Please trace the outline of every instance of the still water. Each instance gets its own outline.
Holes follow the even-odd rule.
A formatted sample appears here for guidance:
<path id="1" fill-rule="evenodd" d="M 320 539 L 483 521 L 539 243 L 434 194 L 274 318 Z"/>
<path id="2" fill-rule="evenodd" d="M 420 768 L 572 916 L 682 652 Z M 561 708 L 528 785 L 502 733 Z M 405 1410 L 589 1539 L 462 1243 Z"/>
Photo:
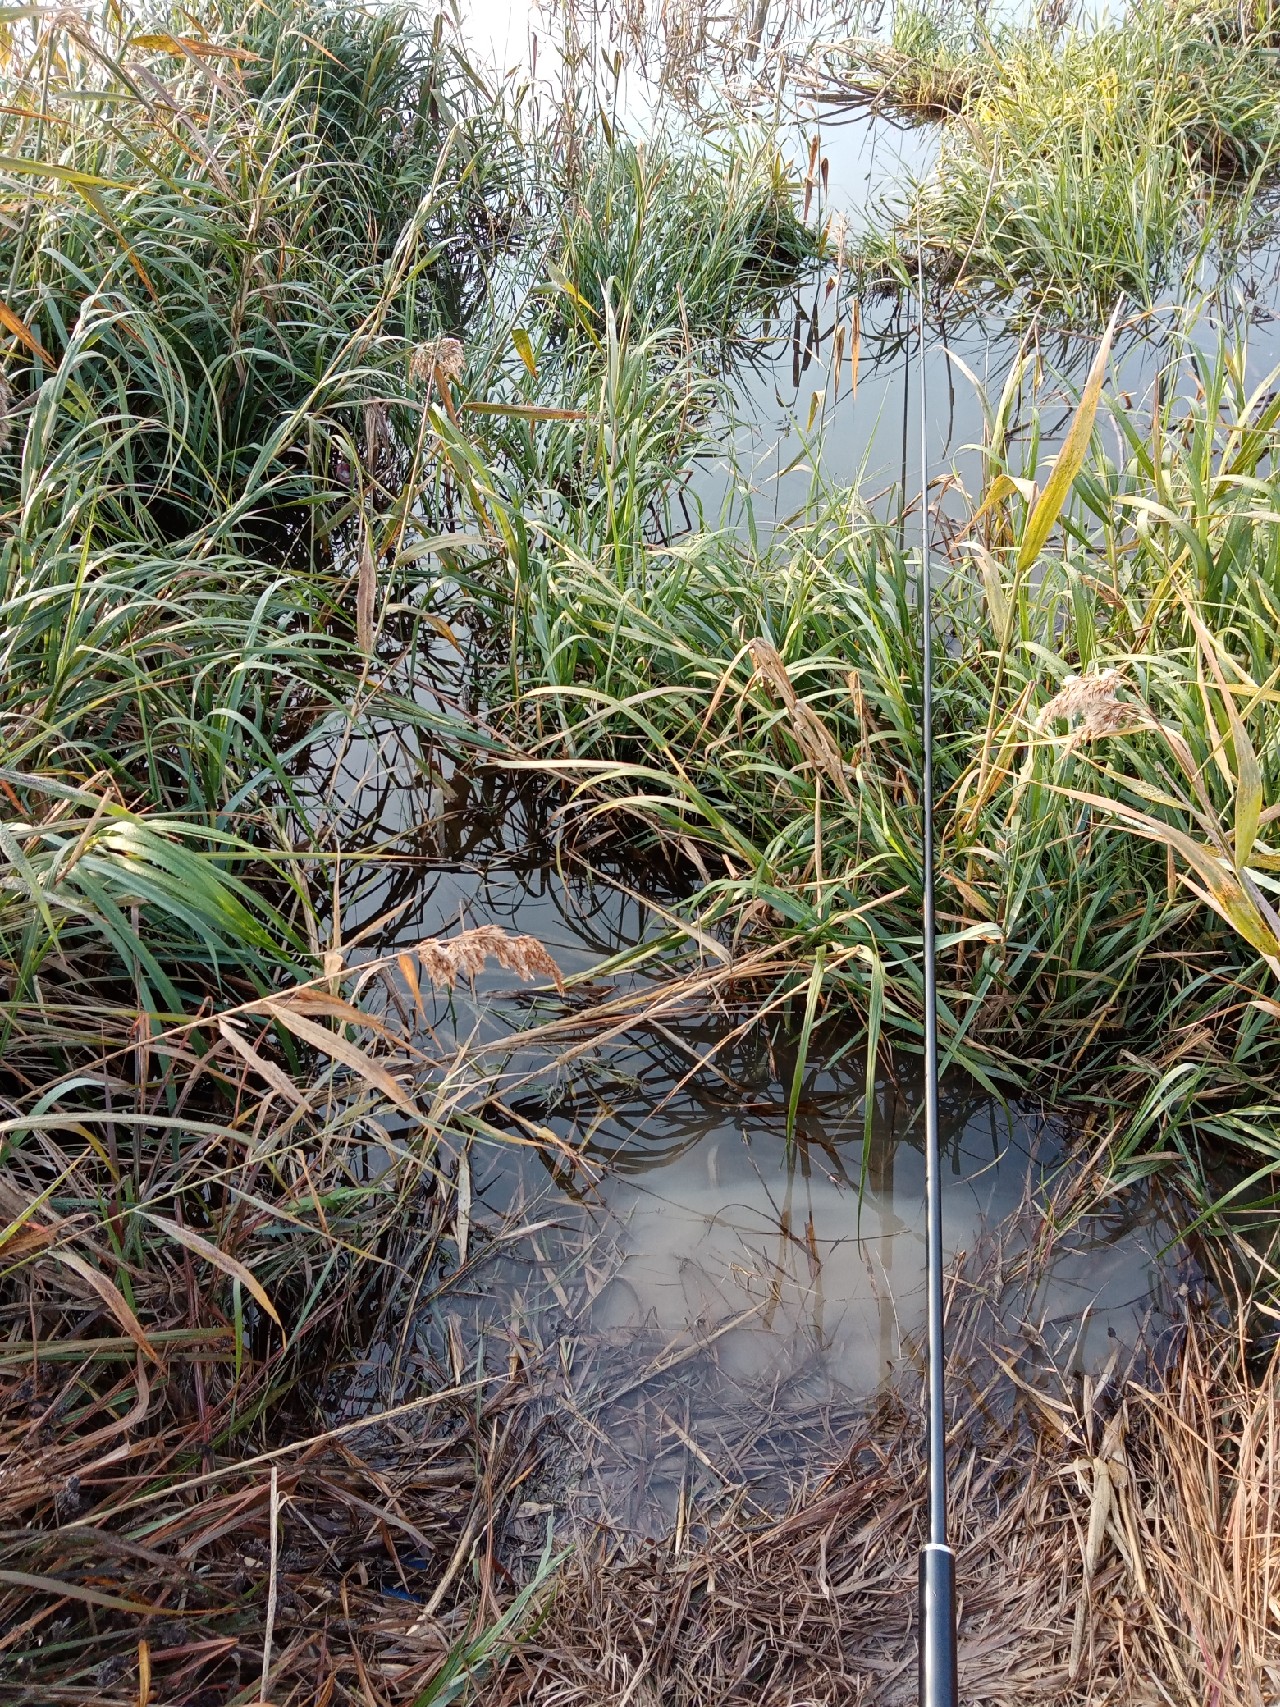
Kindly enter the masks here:
<path id="1" fill-rule="evenodd" d="M 432 822 L 436 869 L 419 872 L 412 900 L 379 950 L 485 923 L 538 936 L 571 981 L 566 997 L 524 989 L 494 968 L 469 989 L 428 1000 L 423 1032 L 446 1059 L 454 1047 L 484 1065 L 484 1130 L 445 1164 L 465 1174 L 470 1195 L 466 1273 L 370 1349 L 347 1403 L 391 1403 L 442 1377 L 503 1377 L 516 1359 L 537 1399 L 538 1422 L 561 1442 L 534 1502 L 633 1534 L 664 1534 L 685 1507 L 742 1495 L 767 1505 L 840 1452 L 843 1423 L 890 1379 L 913 1381 L 925 1298 L 920 1073 L 912 1057 L 879 1063 L 868 1137 L 865 1059 L 832 1034 L 802 1072 L 793 1130 L 787 1123 L 798 1059 L 789 1021 L 757 1019 L 755 1003 L 707 975 L 659 1010 L 616 1024 L 619 1004 L 659 992 L 658 970 L 627 963 L 626 952 L 669 931 L 670 912 L 659 888 L 555 862 L 541 837 L 553 826 L 537 796 L 492 775 L 462 784 Z M 1135 1194 L 1048 1237 L 1041 1211 L 1029 1204 L 1071 1153 L 1074 1135 L 953 1078 L 942 1086 L 944 1225 L 948 1258 L 968 1258 L 966 1286 L 984 1291 L 995 1334 L 1034 1380 L 1049 1370 L 1070 1381 L 1160 1339 L 1190 1274 L 1157 1203 Z M 391 875 L 365 890 L 363 903 L 380 917 Z"/>
<path id="2" fill-rule="evenodd" d="M 984 399 L 993 406 L 1026 347 L 1035 349 L 1035 381 L 1024 381 L 1013 409 L 1008 438 L 1018 444 L 1034 397 L 1039 406 L 1038 454 L 1042 462 L 1058 449 L 1096 345 L 1096 334 L 1062 335 L 1043 323 L 1029 300 L 984 308 L 955 290 L 927 293 L 923 356 L 915 299 L 865 293 L 845 255 L 860 234 L 898 223 L 914 183 L 928 178 L 942 135 L 936 124 L 903 125 L 883 113 L 830 105 L 813 75 L 815 42 L 883 31 L 888 9 L 854 0 L 773 7 L 773 45 L 758 64 L 732 55 L 737 73 L 701 77 L 699 124 L 730 127 L 764 119 L 798 180 L 809 180 L 808 218 L 827 235 L 827 256 L 750 333 L 727 375 L 730 397 L 685 493 L 692 515 L 703 525 L 749 526 L 762 543 L 802 510 L 814 487 L 857 485 L 864 500 L 887 510 L 915 501 L 927 476 L 936 495 L 947 482 L 958 483 L 948 503 L 960 513 L 983 484 Z M 1113 390 L 1141 408 L 1180 335 L 1208 351 L 1222 328 L 1247 332 L 1246 380 L 1256 386 L 1280 364 L 1280 250 L 1273 210 L 1259 197 L 1257 237 L 1223 275 L 1207 262 L 1204 276 L 1144 315 L 1128 304 L 1112 357 Z M 562 63 L 554 49 L 556 25 L 550 14 L 513 7 L 508 0 L 473 0 L 464 8 L 463 31 L 479 56 L 524 79 L 551 106 L 561 98 Z M 638 140 L 688 122 L 673 109 L 666 86 L 628 50 L 620 81 L 602 71 L 599 95 L 619 128 Z M 918 412 L 922 373 L 927 396 L 926 460 L 922 468 Z M 989 14 L 1024 22 L 1035 9 L 1020 0 Z M 610 45 L 603 37 L 593 42 L 597 62 Z"/>
<path id="3" fill-rule="evenodd" d="M 878 1063 L 869 1122 L 864 1059 L 830 1033 L 801 1071 L 785 1018 L 762 1019 L 711 967 L 679 999 L 623 1024 L 616 1004 L 656 994 L 662 967 L 642 951 L 671 933 L 676 900 L 643 870 L 562 865 L 550 802 L 498 772 L 465 771 L 392 728 L 336 749 L 316 771 L 342 817 L 397 852 L 335 876 L 336 940 L 379 954 L 482 923 L 537 937 L 571 983 L 566 997 L 527 994 L 496 970 L 427 1010 L 423 1031 L 444 1055 L 465 1050 L 486 1074 L 485 1122 L 467 1150 L 447 1157 L 469 1200 L 455 1283 L 370 1346 L 346 1402 L 383 1404 L 436 1380 L 524 1369 L 540 1428 L 559 1445 L 527 1503 L 532 1523 L 570 1509 L 624 1533 L 665 1534 L 696 1501 L 776 1498 L 841 1453 L 842 1421 L 891 1381 L 914 1382 L 923 1307 L 923 1167 L 918 1066 L 912 1057 Z M 1135 1191 L 1055 1230 L 1042 1209 L 1049 1187 L 1093 1140 L 951 1081 L 943 1086 L 944 1243 L 961 1276 L 953 1304 L 960 1313 L 981 1293 L 988 1334 L 1031 1379 L 1082 1380 L 1162 1341 L 1196 1277 L 1159 1202 Z M 731 372 L 732 403 L 688 485 L 689 509 L 706 524 L 748 525 L 764 540 L 803 506 L 814 482 L 855 483 L 890 506 L 919 494 L 919 350 L 911 303 L 861 301 L 837 254 L 776 303 Z M 984 421 L 981 393 L 997 397 L 1026 336 L 1003 319 L 936 302 L 927 332 L 928 471 L 979 489 Z M 788 144 L 797 163 L 820 162 L 816 217 L 866 225 L 932 158 L 932 133 L 797 105 Z M 1201 317 L 1200 332 L 1250 319 L 1249 376 L 1255 384 L 1277 359 L 1275 253 L 1266 248 Z M 1037 346 L 1049 409 L 1039 454 L 1051 455 L 1093 345 L 1043 334 Z M 1140 400 L 1166 356 L 1177 304 L 1116 352 L 1116 382 Z M 511 9 L 500 5 L 472 20 L 496 31 Z"/>

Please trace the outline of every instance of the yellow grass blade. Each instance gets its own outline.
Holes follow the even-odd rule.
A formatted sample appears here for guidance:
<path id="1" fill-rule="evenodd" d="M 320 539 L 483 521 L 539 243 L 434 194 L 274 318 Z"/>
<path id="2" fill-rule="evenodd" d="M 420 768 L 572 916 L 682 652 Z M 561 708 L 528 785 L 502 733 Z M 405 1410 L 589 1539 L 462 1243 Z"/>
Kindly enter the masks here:
<path id="1" fill-rule="evenodd" d="M 74 1253 L 64 1248 L 57 1248 L 49 1252 L 49 1256 L 82 1278 L 98 1296 L 140 1350 L 158 1365 L 161 1360 L 121 1292 L 107 1276 Z"/>
<path id="2" fill-rule="evenodd" d="M 511 334 L 513 344 L 523 364 L 532 378 L 538 378 L 538 368 L 529 333 L 524 327 L 515 327 Z"/>
<path id="3" fill-rule="evenodd" d="M 1083 466 L 1088 450 L 1120 308 L 1117 303 L 1089 373 L 1077 410 L 1053 470 L 1028 520 L 1017 561 L 1018 570 L 1025 570 L 1035 562 L 1059 519 L 1075 479 Z"/>
<path id="4" fill-rule="evenodd" d="M 424 1118 L 418 1106 L 385 1068 L 339 1032 L 332 1031 L 294 1011 L 286 1000 L 271 998 L 259 1004 L 260 1011 L 269 1013 L 301 1040 L 349 1068 L 415 1121 L 420 1123 Z"/>
<path id="5" fill-rule="evenodd" d="M 48 365 L 56 367 L 57 363 L 39 340 L 19 317 L 4 303 L 0 300 L 0 325 L 17 338 L 34 354 L 38 356 Z"/>
<path id="6" fill-rule="evenodd" d="M 283 1325 L 265 1290 L 246 1266 L 191 1229 L 148 1211 L 141 1211 L 143 1218 L 192 1253 L 199 1256 L 242 1284 L 282 1331 Z"/>

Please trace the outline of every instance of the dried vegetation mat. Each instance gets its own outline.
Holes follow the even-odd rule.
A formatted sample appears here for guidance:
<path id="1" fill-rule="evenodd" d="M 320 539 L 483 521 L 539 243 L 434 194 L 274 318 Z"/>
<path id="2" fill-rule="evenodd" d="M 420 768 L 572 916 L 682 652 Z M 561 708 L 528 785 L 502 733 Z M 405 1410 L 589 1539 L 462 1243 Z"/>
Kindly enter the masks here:
<path id="1" fill-rule="evenodd" d="M 801 1704 L 913 1700 L 914 1576 L 924 1492 L 918 1396 L 909 1377 L 864 1413 L 772 1392 L 736 1454 L 658 1542 L 627 1539 L 608 1515 L 556 1495 L 579 1469 L 586 1484 L 600 1430 L 580 1420 L 570 1372 L 593 1369 L 588 1417 L 626 1405 L 661 1413 L 662 1379 L 685 1355 L 594 1357 L 558 1279 L 547 1281 L 566 1314 L 540 1336 L 524 1308 L 465 1327 L 465 1298 L 497 1298 L 489 1258 L 548 1234 L 532 1202 L 488 1217 L 466 1161 L 476 1137 L 523 1131 L 480 1047 L 434 1059 L 398 1014 L 488 957 L 522 978 L 556 973 L 536 942 L 480 931 L 372 962 L 152 1037 L 8 1112 L 0 1210 L 0 1702 L 140 1707 L 360 1707 Z M 1243 1312 L 1198 1313 L 1171 1344 L 1075 1384 L 1043 1373 L 1033 1331 L 1011 1345 L 1009 1302 L 1028 1272 L 987 1250 L 957 1273 L 951 1299 L 953 1513 L 963 1591 L 962 1674 L 965 1701 L 1263 1705 L 1279 1691 L 1276 1365 Z M 786 1453 L 792 1492 L 780 1488 L 772 1407 L 809 1445 Z M 607 1037 L 641 1016 L 602 1003 L 586 1030 Z M 536 1034 L 565 1053 L 584 1019 L 571 1013 Z M 285 1040 L 311 1045 L 291 1062 Z"/>
<path id="2" fill-rule="evenodd" d="M 480 1259 L 468 1235 L 465 1146 L 485 1084 L 451 1081 L 452 1057 L 428 1058 L 391 1004 L 385 1021 L 344 999 L 336 966 L 331 975 L 107 1051 L 50 1089 L 0 1106 L 0 1701 L 207 1707 L 254 1702 L 426 1702 L 485 1657 L 526 1604 L 512 1585 L 495 1585 L 494 1542 L 537 1443 L 514 1423 L 531 1390 L 517 1356 L 494 1370 L 435 1361 L 402 1333 Z M 358 966 L 358 984 L 368 1002 L 471 973 L 488 956 L 518 975 L 559 974 L 539 943 L 482 929 Z M 402 1402 L 372 1402 L 360 1370 L 367 1346 L 400 1341 Z"/>
<path id="3" fill-rule="evenodd" d="M 1280 1691 L 1280 1632 L 1277 1628 L 1277 1369 L 1274 1357 L 1252 1372 L 1239 1329 L 1198 1324 L 1163 1367 L 1066 1386 L 1033 1384 L 981 1350 L 972 1310 L 953 1347 L 953 1367 L 982 1366 L 990 1376 L 956 1403 L 951 1436 L 952 1512 L 962 1597 L 961 1698 L 968 1703 L 1160 1703 L 1260 1707 Z M 891 1395 L 856 1427 L 841 1465 L 778 1520 L 749 1527 L 728 1522 L 678 1552 L 669 1540 L 621 1555 L 614 1544 L 581 1551 L 565 1566 L 539 1626 L 480 1696 L 486 1704 L 700 1707 L 749 1701 L 764 1706 L 915 1701 L 915 1568 L 924 1504 L 924 1463 L 913 1395 Z"/>

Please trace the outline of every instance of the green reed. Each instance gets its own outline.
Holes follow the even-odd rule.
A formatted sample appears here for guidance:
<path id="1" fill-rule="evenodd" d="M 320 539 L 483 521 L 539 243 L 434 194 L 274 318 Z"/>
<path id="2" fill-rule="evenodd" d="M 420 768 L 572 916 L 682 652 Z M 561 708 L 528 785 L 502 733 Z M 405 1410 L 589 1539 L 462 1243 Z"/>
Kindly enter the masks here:
<path id="1" fill-rule="evenodd" d="M 1178 1157 L 1209 1202 L 1209 1151 L 1270 1162 L 1268 1075 L 1275 1069 L 1273 823 L 1280 757 L 1274 658 L 1280 657 L 1280 524 L 1272 468 L 1278 411 L 1265 382 L 1246 392 L 1244 348 L 1224 337 L 1208 357 L 1181 338 L 1147 410 L 1110 399 L 1073 434 L 1074 466 L 1047 475 L 1034 422 L 1015 440 L 1008 429 L 1018 376 L 987 409 L 985 473 L 940 596 L 946 647 L 938 685 L 943 1032 L 950 1056 L 984 1081 L 1056 1092 L 1088 1086 L 1122 1172 Z M 917 563 L 854 493 L 815 485 L 810 504 L 762 550 L 728 532 L 655 539 L 645 526 L 663 490 L 666 409 L 635 379 L 626 436 L 616 431 L 595 470 L 600 509 L 534 514 L 535 494 L 521 488 L 518 575 L 474 582 L 473 597 L 517 642 L 521 681 L 506 724 L 525 764 L 569 784 L 584 822 L 637 826 L 687 874 L 690 936 L 737 951 L 763 940 L 786 945 L 792 964 L 785 983 L 815 1021 L 851 1011 L 908 1045 L 920 1032 L 919 632 L 913 597 Z M 1154 1086 L 1160 1117 L 1132 1114 Z M 1121 459 L 1104 448 L 1103 423 L 1119 433 Z M 615 359 L 645 369 L 642 344 Z"/>
<path id="2" fill-rule="evenodd" d="M 916 248 L 923 241 L 930 270 L 960 302 L 1013 299 L 1022 314 L 1041 313 L 1056 323 L 1099 323 L 1122 292 L 1142 306 L 1217 281 L 1260 231 L 1280 137 L 1280 83 L 1269 38 L 1251 29 L 1242 33 L 1236 10 L 1137 0 L 1119 18 L 1073 26 L 995 27 L 906 8 L 896 16 L 889 43 L 855 42 L 827 53 L 823 68 L 851 97 L 912 118 L 942 118 L 938 161 L 874 218 L 858 252 L 867 282 L 909 286 Z"/>
<path id="3" fill-rule="evenodd" d="M 271 1648 L 265 1582 L 245 1587 L 243 1526 L 214 1516 L 259 1476 L 256 1465 L 193 1503 L 174 1489 L 330 1423 L 321 1401 L 355 1342 L 400 1328 L 485 1247 L 469 1223 L 466 1147 L 512 1126 L 472 1063 L 420 1046 L 398 960 L 374 986 L 366 938 L 344 936 L 344 878 L 408 855 L 442 771 L 511 751 L 479 704 L 527 599 L 518 582 L 543 517 L 593 553 L 662 530 L 719 389 L 725 345 L 766 288 L 815 247 L 769 139 L 638 149 L 594 124 L 575 135 L 572 161 L 530 123 L 523 91 L 470 65 L 444 22 L 402 9 L 271 3 L 143 18 L 117 8 L 14 15 L 0 33 L 0 173 L 9 210 L 0 234 L 0 1041 L 0 1319 L 11 1359 L 0 1372 L 6 1520 L 0 1600 L 22 1688 L 103 1693 L 129 1668 L 131 1695 L 145 1695 L 146 1607 L 167 1619 L 180 1597 L 215 1692 L 241 1690 L 239 1647 Z M 512 1620 L 461 1622 L 439 1654 L 406 1668 L 361 1652 L 356 1577 L 348 1657 L 395 1699 L 441 1699 L 500 1652 Z M 65 1370 L 53 1454 L 31 1476 L 23 1383 Z M 442 1384 L 431 1452 L 448 1456 L 487 1396 L 457 1376 Z M 412 1522 L 451 1552 L 468 1518 L 431 1483 Z M 300 1648 L 279 1641 L 269 1690 L 308 1689 Z M 491 1502 L 490 1465 L 466 1462 L 456 1488 Z M 187 1666 L 180 1639 L 157 1665 L 151 1698 Z M 334 1449 L 365 1510 L 386 1496 Z M 694 232 L 701 270 L 682 277 L 676 235 Z M 520 692 L 534 654 L 506 647 L 504 662 Z M 61 1516 L 83 1472 L 83 1504 L 69 1544 Z M 72 1612 L 49 1630 L 59 1580 L 72 1584 Z M 470 583 L 507 587 L 505 604 L 467 599 Z M 390 790 L 403 835 L 384 832 L 378 810 Z M 374 804 L 342 773 L 356 751 Z M 126 1463 L 100 1444 L 130 1438 Z"/>

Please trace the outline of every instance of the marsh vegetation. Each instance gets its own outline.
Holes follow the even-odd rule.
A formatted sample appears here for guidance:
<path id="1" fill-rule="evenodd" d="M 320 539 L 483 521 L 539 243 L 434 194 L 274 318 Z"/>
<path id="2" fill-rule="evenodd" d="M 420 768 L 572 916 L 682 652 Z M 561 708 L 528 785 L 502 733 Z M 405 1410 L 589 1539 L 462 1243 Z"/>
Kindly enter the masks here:
<path id="1" fill-rule="evenodd" d="M 889 1388 L 752 1413 L 717 1466 L 689 1416 L 690 1344 L 588 1343 L 584 1325 L 614 1270 L 571 1211 L 598 1194 L 619 1105 L 676 1108 L 692 1082 L 858 1198 L 878 1190 L 877 1123 L 908 1081 L 921 1027 L 919 797 L 918 485 L 833 480 L 823 444 L 914 336 L 910 283 L 923 262 L 936 356 L 950 327 L 1001 315 L 987 374 L 952 366 L 975 430 L 925 494 L 938 578 L 943 1039 L 958 1100 L 1012 1101 L 1053 1135 L 1054 1179 L 1035 1172 L 1021 1220 L 956 1256 L 954 1356 L 967 1370 L 956 1483 L 973 1699 L 1256 1701 L 1274 1691 L 1274 1239 L 1280 1067 L 1280 370 L 1269 363 L 1271 200 L 1280 111 L 1271 17 L 1140 0 L 1120 19 L 1002 23 L 983 11 L 774 17 L 562 16 L 557 90 L 487 68 L 444 14 L 268 0 L 178 14 L 21 9 L 0 24 L 0 1024 L 0 1690 L 51 1703 L 575 1701 L 892 1700 L 907 1672 L 919 1473 L 908 1343 Z M 1092 1215 L 1149 1199 L 1177 1236 L 1178 1316 L 1087 1368 L 1040 1361 L 996 1305 Z M 685 1464 L 671 1536 L 585 1544 L 555 1476 L 566 1416 L 572 1454 L 611 1418 Z M 840 221 L 816 113 L 938 128 L 935 153 L 887 206 Z M 734 449 L 747 380 L 793 368 L 801 500 L 769 522 Z M 518 865 L 558 884 L 565 916 L 479 906 L 490 872 Z M 845 1127 L 828 1132 L 817 1076 L 838 1072 Z M 495 1157 L 516 1155 L 557 1186 L 553 1206 Z M 813 1223 L 785 1235 L 818 1263 Z"/>
<path id="2" fill-rule="evenodd" d="M 884 224 L 868 235 L 860 257 L 868 282 L 909 279 L 916 248 L 926 245 L 931 273 L 966 298 L 1001 301 L 1014 316 L 1086 325 L 1103 322 L 1121 295 L 1139 310 L 1215 285 L 1259 236 L 1258 203 L 1268 201 L 1274 172 L 1280 89 L 1270 17 L 1195 5 L 1138 2 L 1098 20 L 1048 8 L 1030 22 L 928 6 L 899 6 L 885 39 L 855 39 L 826 50 L 815 86 L 825 101 L 864 103 L 908 123 L 933 120 L 942 125 L 937 157 L 929 173 L 905 183 Z"/>

